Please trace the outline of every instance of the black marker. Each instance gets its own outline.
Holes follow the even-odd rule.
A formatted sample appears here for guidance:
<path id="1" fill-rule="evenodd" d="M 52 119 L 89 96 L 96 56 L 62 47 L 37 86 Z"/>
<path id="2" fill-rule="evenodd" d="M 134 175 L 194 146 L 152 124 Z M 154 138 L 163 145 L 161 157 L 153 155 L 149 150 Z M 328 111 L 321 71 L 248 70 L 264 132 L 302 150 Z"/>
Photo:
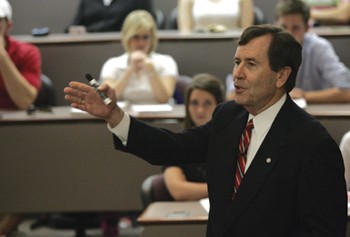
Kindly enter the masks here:
<path id="1" fill-rule="evenodd" d="M 98 82 L 90 75 L 92 74 L 87 73 L 85 76 L 88 81 L 89 81 L 90 85 L 96 89 L 100 96 L 103 100 L 106 105 L 110 104 L 113 101 L 104 94 L 106 93 L 101 92 L 97 89 L 99 86 Z"/>

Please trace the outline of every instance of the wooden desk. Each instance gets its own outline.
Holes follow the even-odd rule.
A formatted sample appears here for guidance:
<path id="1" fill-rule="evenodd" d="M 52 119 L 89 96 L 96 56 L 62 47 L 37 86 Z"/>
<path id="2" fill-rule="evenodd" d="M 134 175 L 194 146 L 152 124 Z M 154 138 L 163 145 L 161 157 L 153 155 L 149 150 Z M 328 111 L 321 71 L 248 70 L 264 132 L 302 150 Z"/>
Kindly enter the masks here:
<path id="1" fill-rule="evenodd" d="M 206 224 L 208 220 L 208 212 L 203 208 L 199 202 L 195 201 L 193 202 L 157 202 L 150 204 L 138 219 L 139 224 L 143 225 L 144 228 L 141 236 L 144 237 L 179 237 L 177 236 L 188 237 L 205 236 L 206 230 Z"/>
<path id="2" fill-rule="evenodd" d="M 346 132 L 350 130 L 350 103 L 346 104 L 309 104 L 306 108 L 307 112 L 315 117 L 322 123 L 338 144 L 339 144 L 342 137 Z"/>
<path id="3" fill-rule="evenodd" d="M 349 37 L 350 35 L 350 27 L 348 26 L 321 26 L 319 27 L 313 27 L 309 29 L 310 31 L 315 33 L 319 35 L 320 36 L 328 38 L 337 37 Z"/>
<path id="4" fill-rule="evenodd" d="M 195 202 L 157 202 L 150 204 L 138 219 L 139 223 L 144 226 L 144 228 L 141 237 L 179 237 L 177 236 L 186 237 L 205 237 L 206 225 L 208 219 L 208 215 L 205 209 L 198 202 L 194 201 Z M 171 217 L 173 213 L 188 213 L 187 217 Z M 348 220 L 347 231 L 347 237 L 350 237 L 350 225 Z M 349 215 L 349 209 L 348 211 L 348 217 Z"/>
<path id="5" fill-rule="evenodd" d="M 37 112 L 30 116 L 23 112 L 13 112 L 9 114 L 2 114 L 0 121 L 0 182 L 1 192 L 0 213 L 27 212 L 87 211 L 127 210 L 136 211 L 142 210 L 140 194 L 140 188 L 143 180 L 150 175 L 161 172 L 161 168 L 149 164 L 133 155 L 117 151 L 113 148 L 112 135 L 107 129 L 105 122 L 86 114 L 70 114 L 70 107 L 58 107 L 53 109 L 53 113 L 45 113 Z M 176 118 L 184 116 L 180 109 L 173 113 L 173 119 L 169 120 L 171 116 L 167 113 L 164 120 L 161 114 L 154 114 L 153 118 L 144 119 L 148 123 L 173 130 L 179 130 L 182 126 Z"/>
<path id="6" fill-rule="evenodd" d="M 155 202 L 150 204 L 137 220 L 141 225 L 157 225 L 166 223 L 169 224 L 203 224 L 207 223 L 208 219 L 208 213 L 202 206 L 198 201 L 180 202 L 176 202 Z"/>
<path id="7" fill-rule="evenodd" d="M 52 113 L 37 112 L 32 115 L 28 115 L 24 112 L 0 113 L 0 182 L 1 192 L 0 213 L 6 212 L 89 211 L 120 210 L 142 210 L 140 194 L 140 187 L 143 180 L 150 175 L 161 172 L 161 168 L 149 164 L 133 155 L 117 151 L 113 148 L 112 137 L 111 133 L 107 130 L 105 122 L 87 114 L 72 114 L 69 107 L 54 107 Z M 338 143 L 343 134 L 350 129 L 350 105 L 345 104 L 337 105 L 309 105 L 306 110 L 317 117 L 325 126 Z M 184 106 L 177 106 L 173 112 L 144 114 L 136 116 L 155 126 L 167 128 L 174 131 L 179 130 L 182 126 L 180 122 L 184 116 Z"/>
<path id="8" fill-rule="evenodd" d="M 52 34 L 45 37 L 35 37 L 28 35 L 16 35 L 15 38 L 37 45 L 41 51 L 43 72 L 51 78 L 56 89 L 56 97 L 58 105 L 68 105 L 63 96 L 63 88 L 72 80 L 85 81 L 84 76 L 87 72 L 98 78 L 103 64 L 108 58 L 120 55 L 124 52 L 121 43 L 121 38 L 120 33 L 90 33 L 85 35 Z M 236 48 L 235 40 L 240 37 L 241 31 L 234 31 L 222 33 L 191 33 L 185 34 L 174 31 L 169 30 L 165 31 L 159 31 L 159 43 L 157 52 L 168 54 L 174 57 L 178 65 L 180 74 L 191 76 L 197 73 L 207 72 L 216 75 L 224 81 L 228 73 L 232 73 L 233 63 L 233 59 Z M 350 34 L 350 27 L 338 29 L 339 28 L 323 28 L 321 27 L 314 30 L 319 34 L 329 39 L 332 43 L 341 60 L 350 68 L 350 55 L 346 49 L 348 47 Z"/>

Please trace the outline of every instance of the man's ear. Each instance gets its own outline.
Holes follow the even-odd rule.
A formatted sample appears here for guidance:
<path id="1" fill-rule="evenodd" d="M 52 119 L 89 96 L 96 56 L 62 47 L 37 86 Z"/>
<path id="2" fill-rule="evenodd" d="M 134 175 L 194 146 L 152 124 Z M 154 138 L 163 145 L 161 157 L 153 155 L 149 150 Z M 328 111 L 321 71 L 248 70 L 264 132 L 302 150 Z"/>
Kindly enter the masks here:
<path id="1" fill-rule="evenodd" d="M 277 77 L 276 86 L 279 88 L 283 87 L 287 81 L 291 72 L 291 68 L 288 66 L 283 67 L 277 74 Z"/>

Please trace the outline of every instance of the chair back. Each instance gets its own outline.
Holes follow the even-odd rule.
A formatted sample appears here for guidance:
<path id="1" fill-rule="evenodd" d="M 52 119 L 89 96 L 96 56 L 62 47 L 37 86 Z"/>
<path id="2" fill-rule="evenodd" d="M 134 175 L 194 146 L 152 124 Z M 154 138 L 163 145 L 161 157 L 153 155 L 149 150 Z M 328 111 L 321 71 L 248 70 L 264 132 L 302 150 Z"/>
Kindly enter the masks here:
<path id="1" fill-rule="evenodd" d="M 184 75 L 179 75 L 178 80 L 177 78 L 175 90 L 173 97 L 177 105 L 178 104 L 184 104 L 185 97 L 185 93 L 187 85 L 192 81 L 192 78 L 188 76 Z"/>
<path id="2" fill-rule="evenodd" d="M 155 9 L 154 11 L 155 19 L 157 26 L 158 29 L 160 30 L 165 28 L 165 21 L 166 23 L 165 17 L 163 11 L 159 9 Z"/>
<path id="3" fill-rule="evenodd" d="M 267 21 L 264 13 L 263 12 L 259 7 L 255 6 L 254 7 L 254 25 L 256 25 L 265 24 Z"/>
<path id="4" fill-rule="evenodd" d="M 141 198 L 144 209 L 145 208 L 150 204 L 153 202 L 158 201 L 174 201 L 165 184 L 164 177 L 165 176 L 161 173 L 162 174 L 155 174 L 148 177 L 143 181 L 141 188 Z"/>
<path id="5" fill-rule="evenodd" d="M 173 8 L 169 15 L 167 22 L 168 23 L 167 28 L 170 29 L 177 30 L 178 28 L 178 24 L 177 22 L 178 10 L 176 6 L 175 8 Z"/>
<path id="6" fill-rule="evenodd" d="M 35 101 L 34 104 L 37 107 L 44 107 L 55 106 L 56 104 L 55 90 L 52 82 L 51 79 L 44 74 L 41 74 L 41 88 Z"/>

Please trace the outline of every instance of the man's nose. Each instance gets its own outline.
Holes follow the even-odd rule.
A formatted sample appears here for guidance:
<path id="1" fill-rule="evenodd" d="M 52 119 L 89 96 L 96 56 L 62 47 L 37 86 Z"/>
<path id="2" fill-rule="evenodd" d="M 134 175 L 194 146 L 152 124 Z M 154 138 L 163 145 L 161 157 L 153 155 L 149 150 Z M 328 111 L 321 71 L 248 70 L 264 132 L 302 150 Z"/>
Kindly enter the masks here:
<path id="1" fill-rule="evenodd" d="M 233 78 L 232 77 L 233 81 L 235 79 L 241 79 L 243 76 L 243 66 L 241 65 L 236 66 L 233 70 L 233 74 L 232 72 Z"/>

